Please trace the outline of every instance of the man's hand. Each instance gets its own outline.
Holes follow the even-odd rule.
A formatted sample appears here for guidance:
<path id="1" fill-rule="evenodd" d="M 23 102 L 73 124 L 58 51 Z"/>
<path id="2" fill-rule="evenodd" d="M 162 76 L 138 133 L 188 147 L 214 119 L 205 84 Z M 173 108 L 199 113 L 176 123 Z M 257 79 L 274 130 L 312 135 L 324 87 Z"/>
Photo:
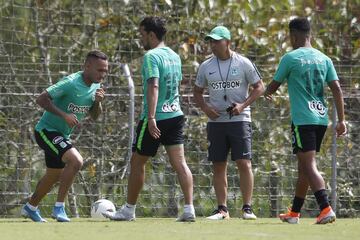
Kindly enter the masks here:
<path id="1" fill-rule="evenodd" d="M 203 110 L 206 115 L 212 120 L 214 120 L 220 116 L 220 114 L 213 108 L 209 106 L 206 106 Z"/>
<path id="2" fill-rule="evenodd" d="M 234 115 L 239 115 L 244 109 L 244 104 L 240 103 L 232 103 L 232 107 L 231 114 Z"/>
<path id="3" fill-rule="evenodd" d="M 103 88 L 98 88 L 95 93 L 95 102 L 101 102 L 103 101 L 105 96 L 105 92 Z"/>
<path id="4" fill-rule="evenodd" d="M 65 114 L 64 119 L 68 125 L 72 128 L 77 125 L 79 124 L 79 122 L 76 115 L 74 114 Z"/>
<path id="5" fill-rule="evenodd" d="M 270 94 L 266 91 L 264 94 L 264 96 L 267 100 L 272 101 L 273 99 L 273 98 L 272 94 Z"/>
<path id="6" fill-rule="evenodd" d="M 156 139 L 160 138 L 161 134 L 160 130 L 157 128 L 156 119 L 152 118 L 148 119 L 148 130 L 151 136 L 155 139 Z"/>
<path id="7" fill-rule="evenodd" d="M 337 137 L 340 137 L 346 134 L 347 132 L 347 128 L 345 122 L 346 121 L 340 121 L 342 122 L 338 122 L 336 126 L 336 133 Z"/>
<path id="8" fill-rule="evenodd" d="M 274 80 L 273 79 L 267 87 L 265 91 L 264 96 L 267 100 L 272 101 L 273 99 L 272 93 L 273 95 L 277 90 L 280 87 L 281 83 Z"/>

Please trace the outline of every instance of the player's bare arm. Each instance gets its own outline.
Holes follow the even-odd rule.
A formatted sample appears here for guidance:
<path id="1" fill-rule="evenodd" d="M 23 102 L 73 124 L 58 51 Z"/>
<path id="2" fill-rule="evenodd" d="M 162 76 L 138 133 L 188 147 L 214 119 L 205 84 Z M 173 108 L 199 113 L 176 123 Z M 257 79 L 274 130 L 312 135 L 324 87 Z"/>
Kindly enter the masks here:
<path id="1" fill-rule="evenodd" d="M 105 96 L 105 92 L 103 88 L 100 88 L 96 90 L 95 95 L 95 100 L 93 105 L 89 111 L 89 114 L 93 120 L 99 119 L 98 118 L 102 112 L 102 107 L 101 102 L 104 100 Z"/>
<path id="2" fill-rule="evenodd" d="M 154 138 L 157 139 L 160 137 L 161 133 L 159 129 L 157 128 L 155 115 L 156 113 L 156 108 L 158 100 L 159 80 L 158 78 L 151 78 L 147 80 L 147 94 L 148 114 L 148 127 L 150 135 Z"/>
<path id="3" fill-rule="evenodd" d="M 194 100 L 197 105 L 210 119 L 214 120 L 220 116 L 220 114 L 214 109 L 208 105 L 205 101 L 203 96 L 204 88 L 199 87 L 195 85 L 194 88 L 193 92 L 194 96 Z"/>
<path id="4" fill-rule="evenodd" d="M 43 108 L 47 111 L 57 115 L 63 118 L 70 127 L 72 127 L 76 126 L 79 122 L 75 114 L 68 114 L 62 111 L 57 107 L 54 105 L 50 96 L 47 91 L 44 91 L 37 97 L 36 102 L 39 106 Z"/>
<path id="5" fill-rule="evenodd" d="M 232 113 L 234 115 L 239 115 L 246 107 L 250 105 L 259 97 L 264 93 L 265 89 L 262 79 L 254 84 L 251 85 L 252 89 L 247 99 L 242 103 L 235 103 L 233 104 Z"/>
<path id="6" fill-rule="evenodd" d="M 280 86 L 282 84 L 278 82 L 273 80 L 267 87 L 265 91 L 264 95 L 266 99 L 271 101 L 272 99 L 272 94 L 274 94 Z"/>
<path id="7" fill-rule="evenodd" d="M 331 81 L 329 84 L 329 86 L 332 92 L 334 99 L 338 117 L 338 122 L 336 126 L 336 132 L 338 137 L 346 134 L 347 130 L 345 122 L 344 107 L 343 93 L 342 92 L 339 81 Z"/>

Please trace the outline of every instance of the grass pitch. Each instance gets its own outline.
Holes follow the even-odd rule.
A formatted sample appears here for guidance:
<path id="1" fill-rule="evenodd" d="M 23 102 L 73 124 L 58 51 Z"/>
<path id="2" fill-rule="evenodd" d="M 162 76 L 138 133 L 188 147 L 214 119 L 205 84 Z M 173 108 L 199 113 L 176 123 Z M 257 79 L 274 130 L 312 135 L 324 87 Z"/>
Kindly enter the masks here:
<path id="1" fill-rule="evenodd" d="M 200 239 L 208 240 L 213 239 L 224 239 L 228 240 L 233 239 L 249 239 L 304 240 L 324 240 L 349 239 L 353 240 L 360 239 L 360 219 L 337 219 L 335 223 L 324 225 L 317 225 L 313 224 L 315 219 L 301 219 L 301 223 L 294 225 L 280 222 L 280 220 L 273 218 L 261 218 L 255 221 L 247 221 L 240 219 L 234 218 L 227 221 L 210 221 L 199 217 L 195 223 L 177 223 L 173 218 L 139 218 L 134 222 L 115 222 L 106 220 L 102 221 L 97 221 L 83 218 L 85 219 L 72 219 L 72 223 L 58 223 L 52 220 L 45 224 L 34 223 L 29 220 L 19 219 L 0 219 L 0 240 L 39 240 L 43 239 L 50 240 L 96 240 L 102 239 L 106 240 L 119 239 L 140 240 L 163 239 L 170 240 L 183 239 L 187 240 Z"/>

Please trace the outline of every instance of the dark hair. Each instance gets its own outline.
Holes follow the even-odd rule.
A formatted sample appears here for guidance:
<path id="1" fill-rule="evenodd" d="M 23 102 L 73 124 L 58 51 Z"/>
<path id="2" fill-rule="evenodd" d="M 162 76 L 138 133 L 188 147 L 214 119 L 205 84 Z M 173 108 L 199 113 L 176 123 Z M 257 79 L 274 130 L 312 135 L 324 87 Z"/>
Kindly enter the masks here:
<path id="1" fill-rule="evenodd" d="M 85 61 L 87 61 L 92 58 L 100 59 L 105 60 L 109 59 L 108 58 L 106 54 L 99 50 L 91 50 L 91 51 L 87 53 Z"/>
<path id="2" fill-rule="evenodd" d="M 289 26 L 290 31 L 294 31 L 293 30 L 301 32 L 306 34 L 310 33 L 310 23 L 307 18 L 302 18 L 298 17 L 300 18 L 296 18 L 290 21 Z"/>
<path id="3" fill-rule="evenodd" d="M 153 31 L 158 39 L 158 40 L 162 41 L 167 31 L 166 26 L 165 28 L 166 22 L 167 21 L 163 18 L 155 16 L 148 16 L 150 17 L 146 17 L 141 21 L 140 26 L 143 26 L 145 31 L 148 33 L 152 31 L 152 33 Z"/>

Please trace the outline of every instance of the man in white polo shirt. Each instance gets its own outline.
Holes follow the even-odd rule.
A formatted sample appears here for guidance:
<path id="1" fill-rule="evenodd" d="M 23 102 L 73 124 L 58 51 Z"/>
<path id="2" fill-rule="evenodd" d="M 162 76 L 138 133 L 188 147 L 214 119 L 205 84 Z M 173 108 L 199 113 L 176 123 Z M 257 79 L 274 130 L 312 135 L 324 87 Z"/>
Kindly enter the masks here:
<path id="1" fill-rule="evenodd" d="M 208 117 L 207 132 L 209 144 L 208 151 L 208 158 L 213 164 L 213 178 L 218 207 L 208 219 L 215 220 L 229 219 L 229 215 L 226 202 L 227 198 L 227 155 L 231 149 L 231 159 L 236 162 L 240 177 L 240 188 L 243 200 L 242 215 L 243 219 L 257 219 L 251 208 L 251 203 L 253 188 L 253 177 L 251 161 L 252 156 L 251 147 L 252 134 L 250 110 L 250 104 L 256 100 L 264 91 L 264 86 L 260 74 L 254 64 L 247 58 L 235 52 L 230 49 L 231 39 L 230 31 L 225 26 L 217 26 L 204 38 L 210 44 L 213 55 L 200 65 L 197 76 L 194 89 L 194 99 L 197 104 Z M 209 101 L 205 102 L 203 95 L 205 88 L 208 88 L 209 96 Z M 250 85 L 253 90 L 248 91 Z"/>

